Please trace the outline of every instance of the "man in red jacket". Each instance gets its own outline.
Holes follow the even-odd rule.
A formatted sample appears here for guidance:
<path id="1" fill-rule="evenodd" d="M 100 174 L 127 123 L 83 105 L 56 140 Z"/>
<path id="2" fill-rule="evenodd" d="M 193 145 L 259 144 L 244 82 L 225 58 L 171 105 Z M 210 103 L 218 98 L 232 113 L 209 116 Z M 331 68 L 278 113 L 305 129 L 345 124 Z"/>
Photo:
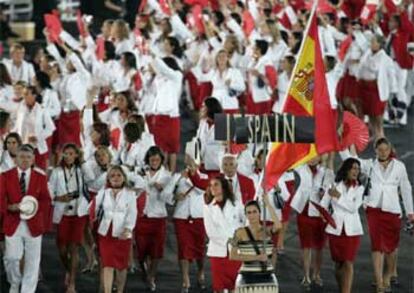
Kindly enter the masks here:
<path id="1" fill-rule="evenodd" d="M 237 172 L 237 161 L 235 156 L 231 154 L 225 154 L 222 159 L 222 163 L 221 167 L 222 171 L 221 175 L 225 177 L 233 188 L 236 200 L 240 200 L 244 205 L 249 201 L 254 199 L 255 195 L 255 186 L 253 180 Z M 192 170 L 189 177 L 193 184 L 198 188 L 205 190 L 207 189 L 211 177 L 215 177 L 214 174 L 209 177 L 205 174 L 199 173 L 198 170 Z"/>
<path id="2" fill-rule="evenodd" d="M 6 246 L 4 260 L 11 293 L 16 293 L 20 292 L 31 293 L 36 291 L 38 279 L 41 251 L 42 234 L 46 232 L 49 212 L 51 207 L 51 198 L 49 194 L 46 174 L 40 169 L 32 167 L 34 160 L 34 149 L 29 145 L 22 145 L 19 149 L 17 155 L 17 167 L 11 169 L 1 174 L 0 179 L 0 210 L 3 220 L 3 230 L 5 234 L 5 242 Z M 27 220 L 21 219 L 20 203 L 25 195 L 30 195 L 37 199 L 38 205 L 38 209 L 35 215 Z M 20 262 L 24 254 L 24 268 L 22 273 L 20 269 Z"/>

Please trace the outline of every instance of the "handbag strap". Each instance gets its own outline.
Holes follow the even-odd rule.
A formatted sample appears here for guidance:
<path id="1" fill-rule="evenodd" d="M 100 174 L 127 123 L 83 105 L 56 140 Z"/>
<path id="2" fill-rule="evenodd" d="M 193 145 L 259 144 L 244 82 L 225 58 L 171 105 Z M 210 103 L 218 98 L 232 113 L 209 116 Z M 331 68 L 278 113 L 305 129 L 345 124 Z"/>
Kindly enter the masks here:
<path id="1" fill-rule="evenodd" d="M 257 255 L 260 255 L 261 254 L 260 250 L 252 233 L 249 227 L 246 226 L 245 229 L 247 235 L 250 241 L 252 242 L 253 246 L 254 249 Z"/>

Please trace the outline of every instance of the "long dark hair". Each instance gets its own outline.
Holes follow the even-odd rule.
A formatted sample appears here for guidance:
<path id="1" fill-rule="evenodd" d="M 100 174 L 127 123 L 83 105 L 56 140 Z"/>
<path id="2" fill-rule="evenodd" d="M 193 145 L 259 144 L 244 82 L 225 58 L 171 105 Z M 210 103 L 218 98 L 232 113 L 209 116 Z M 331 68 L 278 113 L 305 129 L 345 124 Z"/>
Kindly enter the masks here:
<path id="1" fill-rule="evenodd" d="M 135 55 L 133 53 L 129 52 L 125 52 L 120 55 L 123 56 L 126 64 L 129 69 L 137 69 L 137 65 Z"/>
<path id="2" fill-rule="evenodd" d="M 17 142 L 20 147 L 22 144 L 22 140 L 19 134 L 15 132 L 10 132 L 5 138 L 3 146 L 3 150 L 7 151 L 7 142 L 10 138 L 14 138 Z"/>
<path id="3" fill-rule="evenodd" d="M 165 157 L 161 149 L 157 146 L 151 146 L 148 150 L 145 156 L 144 161 L 146 165 L 149 165 L 149 161 L 151 157 L 158 155 L 160 156 L 161 160 L 160 168 L 162 166 L 165 160 Z"/>
<path id="4" fill-rule="evenodd" d="M 110 132 L 109 128 L 107 124 L 102 122 L 94 122 L 92 126 L 93 130 L 99 133 L 100 134 L 99 145 L 103 145 L 104 146 L 109 147 L 111 142 L 110 139 Z"/>
<path id="5" fill-rule="evenodd" d="M 220 103 L 216 98 L 212 97 L 209 97 L 204 100 L 204 105 L 206 106 L 207 110 L 207 117 L 213 120 L 214 122 L 214 115 L 217 114 L 223 113 L 223 109 Z"/>
<path id="6" fill-rule="evenodd" d="M 12 85 L 12 81 L 7 69 L 7 67 L 2 63 L 0 63 L 0 86 L 2 87 L 6 85 Z"/>
<path id="7" fill-rule="evenodd" d="M 341 182 L 341 181 L 346 182 L 348 178 L 348 174 L 349 172 L 352 168 L 354 164 L 356 164 L 360 167 L 361 166 L 360 161 L 354 158 L 348 158 L 343 162 L 336 175 L 335 180 L 336 183 Z M 361 183 L 360 174 L 359 173 L 357 180 L 360 185 Z"/>
<path id="8" fill-rule="evenodd" d="M 223 204 L 224 202 L 225 204 L 228 199 L 234 206 L 235 204 L 235 196 L 233 192 L 232 187 L 229 183 L 225 178 L 225 177 L 220 175 L 210 180 L 210 183 L 215 180 L 220 182 L 221 188 L 222 186 L 223 200 Z M 206 203 L 208 204 L 212 201 L 214 197 L 213 196 L 210 192 L 207 192 L 205 198 Z"/>
<path id="9" fill-rule="evenodd" d="M 172 48 L 172 53 L 175 57 L 180 58 L 184 57 L 183 56 L 183 50 L 180 45 L 179 40 L 178 42 L 177 38 L 169 36 L 169 37 L 166 38 L 166 40 Z"/>
<path id="10" fill-rule="evenodd" d="M 50 83 L 50 78 L 48 74 L 44 72 L 40 71 L 39 71 L 37 72 L 36 73 L 36 79 L 39 86 L 42 90 L 47 88 L 51 89 L 52 87 Z"/>

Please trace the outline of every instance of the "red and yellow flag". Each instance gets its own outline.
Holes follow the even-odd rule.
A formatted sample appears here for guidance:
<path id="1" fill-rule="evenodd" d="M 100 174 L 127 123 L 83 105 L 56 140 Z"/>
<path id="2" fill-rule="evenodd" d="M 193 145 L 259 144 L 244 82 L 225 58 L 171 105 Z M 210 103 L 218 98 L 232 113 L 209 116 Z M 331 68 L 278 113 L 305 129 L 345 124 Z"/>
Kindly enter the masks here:
<path id="1" fill-rule="evenodd" d="M 316 5 L 314 5 L 298 58 L 293 73 L 284 107 L 283 112 L 298 116 L 311 116 L 315 117 L 315 143 L 311 144 L 303 143 L 273 143 L 269 151 L 266 167 L 266 174 L 264 184 L 265 190 L 269 190 L 274 186 L 281 175 L 286 171 L 294 168 L 306 162 L 320 154 L 335 150 L 337 145 L 336 124 L 336 112 L 331 108 L 325 74 L 324 64 L 321 51 L 318 34 L 317 18 L 315 13 Z"/>

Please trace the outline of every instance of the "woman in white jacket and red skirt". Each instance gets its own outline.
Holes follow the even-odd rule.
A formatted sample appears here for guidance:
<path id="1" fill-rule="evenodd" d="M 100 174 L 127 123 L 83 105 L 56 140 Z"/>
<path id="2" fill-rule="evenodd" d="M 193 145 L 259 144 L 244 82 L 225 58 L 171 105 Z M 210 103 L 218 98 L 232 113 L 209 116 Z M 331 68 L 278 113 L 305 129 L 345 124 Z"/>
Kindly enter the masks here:
<path id="1" fill-rule="evenodd" d="M 141 194 L 137 200 L 138 213 L 137 228 L 136 226 L 135 240 L 137 247 L 138 259 L 145 275 L 147 269 L 147 283 L 149 291 L 156 292 L 156 274 L 159 261 L 163 258 L 164 252 L 164 246 L 166 238 L 167 213 L 166 204 L 169 200 L 167 194 L 163 193 L 164 190 L 171 178 L 170 172 L 163 166 L 165 158 L 160 148 L 156 146 L 151 146 L 147 152 L 144 160 L 147 167 L 144 174 L 145 188 L 145 193 Z"/>
<path id="2" fill-rule="evenodd" d="M 326 229 L 329 239 L 329 244 L 332 258 L 335 263 L 335 274 L 339 288 L 339 292 L 344 293 L 351 293 L 353 280 L 353 264 L 360 245 L 360 237 L 363 233 L 362 225 L 359 213 L 359 209 L 362 204 L 364 188 L 359 182 L 360 168 L 360 164 L 358 160 L 351 158 L 344 161 L 335 178 L 335 185 L 326 192 L 320 203 L 321 206 L 328 209 L 331 204 L 333 211 L 332 217 L 337 227 L 327 225 Z"/>
<path id="3" fill-rule="evenodd" d="M 217 293 L 227 290 L 233 291 L 235 287 L 235 283 L 241 262 L 229 260 L 229 257 L 227 244 L 229 239 L 231 239 L 237 229 L 244 226 L 244 211 L 241 202 L 236 200 L 231 187 L 228 182 L 224 177 L 219 176 L 211 180 L 205 196 L 206 202 L 204 206 L 204 224 L 206 229 L 206 233 L 209 240 L 207 254 L 210 259 L 213 291 Z"/>
<path id="4" fill-rule="evenodd" d="M 98 248 L 101 266 L 101 281 L 103 284 L 104 293 L 108 293 L 112 292 L 112 288 L 115 269 L 117 273 L 117 292 L 124 292 L 128 266 L 130 257 L 130 248 L 132 244 L 132 233 L 136 224 L 137 212 L 135 192 L 127 188 L 127 177 L 121 166 L 114 166 L 109 169 L 107 179 L 107 188 L 101 189 L 91 204 L 90 211 L 97 222 L 98 230 Z"/>
<path id="5" fill-rule="evenodd" d="M 66 273 L 65 278 L 66 293 L 71 293 L 75 292 L 75 280 L 79 262 L 79 246 L 84 242 L 84 230 L 87 223 L 88 207 L 87 193 L 84 176 L 84 171 L 81 165 L 82 160 L 80 149 L 74 144 L 66 144 L 62 150 L 62 160 L 59 166 L 53 170 L 49 181 L 49 187 L 54 196 L 53 198 L 54 202 L 53 223 L 57 224 L 57 233 L 56 240 L 59 251 L 60 258 L 65 268 Z"/>

